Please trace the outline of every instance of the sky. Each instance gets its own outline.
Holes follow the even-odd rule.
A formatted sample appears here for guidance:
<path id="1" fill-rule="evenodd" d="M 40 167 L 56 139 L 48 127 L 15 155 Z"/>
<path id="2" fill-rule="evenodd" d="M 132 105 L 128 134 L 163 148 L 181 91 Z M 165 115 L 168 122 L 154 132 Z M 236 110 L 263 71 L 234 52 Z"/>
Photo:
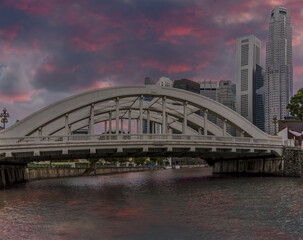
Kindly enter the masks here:
<path id="1" fill-rule="evenodd" d="M 146 75 L 157 81 L 162 75 L 173 80 L 187 78 L 195 81 L 228 79 L 235 82 L 235 46 L 237 38 L 247 35 L 254 34 L 262 41 L 263 65 L 264 68 L 265 48 L 270 12 L 274 6 L 281 5 L 290 9 L 293 35 L 294 92 L 303 86 L 303 0 L 256 0 L 252 1 L 234 0 L 80 0 L 0 0 L 0 110 L 6 106 L 10 114 L 9 125 L 54 102 L 77 93 L 101 87 L 125 85 L 143 85 Z"/>

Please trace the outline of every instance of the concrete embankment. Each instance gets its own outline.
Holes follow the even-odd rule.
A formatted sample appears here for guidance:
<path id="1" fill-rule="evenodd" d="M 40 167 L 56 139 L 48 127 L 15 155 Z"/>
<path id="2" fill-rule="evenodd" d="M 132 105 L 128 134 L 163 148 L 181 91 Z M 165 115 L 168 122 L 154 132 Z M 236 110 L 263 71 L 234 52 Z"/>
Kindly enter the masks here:
<path id="1" fill-rule="evenodd" d="M 0 168 L 0 189 L 6 187 L 10 186 L 14 184 L 19 183 L 26 181 L 30 181 L 34 180 L 43 179 L 55 178 L 66 177 L 89 176 L 98 175 L 119 173 L 130 172 L 147 171 L 152 170 L 151 168 L 139 166 L 137 167 L 115 167 L 93 168 L 27 168 L 23 166 L 10 166 L 2 165 Z"/>

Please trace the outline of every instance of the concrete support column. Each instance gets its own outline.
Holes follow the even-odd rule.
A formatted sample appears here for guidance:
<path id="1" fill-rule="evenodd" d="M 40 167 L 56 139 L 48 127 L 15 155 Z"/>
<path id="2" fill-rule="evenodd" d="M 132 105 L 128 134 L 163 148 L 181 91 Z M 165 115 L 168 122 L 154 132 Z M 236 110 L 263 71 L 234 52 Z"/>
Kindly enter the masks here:
<path id="1" fill-rule="evenodd" d="M 107 131 L 107 121 L 104 121 L 104 132 L 106 135 Z"/>
<path id="2" fill-rule="evenodd" d="M 139 118 L 137 118 L 137 134 L 139 134 Z"/>
<path id="3" fill-rule="evenodd" d="M 150 123 L 152 124 L 152 134 L 156 133 L 155 132 L 155 122 Z"/>
<path id="4" fill-rule="evenodd" d="M 41 137 L 42 135 L 42 127 L 39 127 L 38 132 L 38 136 Z"/>
<path id="5" fill-rule="evenodd" d="M 207 133 L 207 123 L 208 119 L 207 121 L 208 110 L 206 108 L 204 111 L 204 134 L 206 137 Z"/>
<path id="6" fill-rule="evenodd" d="M 162 99 L 162 134 L 166 134 L 166 98 L 165 95 Z"/>
<path id="7" fill-rule="evenodd" d="M 69 115 L 67 112 L 65 115 L 65 130 L 64 128 L 65 132 L 64 134 L 66 135 L 70 135 L 68 134 L 69 130 L 69 126 L 68 128 L 69 123 L 68 125 L 69 119 Z M 64 136 L 63 141 L 67 141 L 68 140 L 66 136 L 65 138 Z"/>
<path id="8" fill-rule="evenodd" d="M 186 100 L 183 105 L 183 117 L 182 132 L 183 134 L 187 134 L 187 130 L 186 132 L 187 126 L 187 104 L 188 104 Z"/>
<path id="9" fill-rule="evenodd" d="M 150 110 L 147 110 L 147 134 L 150 134 Z"/>
<path id="10" fill-rule="evenodd" d="M 113 133 L 112 132 L 112 112 L 109 112 L 109 134 Z"/>
<path id="11" fill-rule="evenodd" d="M 240 133 L 240 137 L 244 137 L 245 133 L 246 132 L 242 131 Z"/>
<path id="12" fill-rule="evenodd" d="M 121 117 L 121 134 L 125 133 L 122 131 L 124 130 L 123 127 L 123 119 Z"/>
<path id="13" fill-rule="evenodd" d="M 88 134 L 94 134 L 94 104 L 92 104 L 90 110 L 89 126 L 88 130 Z"/>
<path id="14" fill-rule="evenodd" d="M 143 97 L 141 94 L 139 102 L 139 134 L 142 134 L 143 132 L 142 130 L 143 126 Z"/>
<path id="15" fill-rule="evenodd" d="M 119 97 L 117 97 L 116 100 L 116 134 L 119 134 Z"/>
<path id="16" fill-rule="evenodd" d="M 201 135 L 201 127 L 198 127 L 198 135 Z"/>
<path id="17" fill-rule="evenodd" d="M 170 132 L 169 131 L 168 117 L 168 113 L 166 113 L 166 119 L 165 117 L 166 121 L 165 123 L 166 129 L 166 133 Z"/>
<path id="18" fill-rule="evenodd" d="M 225 118 L 223 121 L 223 136 L 226 136 L 226 131 L 227 121 Z"/>
<path id="19" fill-rule="evenodd" d="M 131 134 L 131 110 L 129 110 L 128 113 L 128 134 Z"/>
<path id="20" fill-rule="evenodd" d="M 4 168 L 2 168 L 0 169 L 1 173 L 1 177 L 0 181 L 2 181 L 2 185 L 1 183 L 2 187 L 5 187 L 7 185 L 5 176 L 5 172 Z"/>

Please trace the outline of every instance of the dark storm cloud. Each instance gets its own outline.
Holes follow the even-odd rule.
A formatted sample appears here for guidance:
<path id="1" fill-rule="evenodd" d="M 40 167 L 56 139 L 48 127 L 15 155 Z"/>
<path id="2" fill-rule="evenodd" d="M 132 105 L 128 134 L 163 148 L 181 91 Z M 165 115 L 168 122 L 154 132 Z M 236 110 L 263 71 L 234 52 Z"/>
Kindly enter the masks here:
<path id="1" fill-rule="evenodd" d="M 28 64 L 27 75 L 27 81 L 31 88 L 24 88 L 29 92 L 42 90 L 69 93 L 100 86 L 142 84 L 145 76 L 150 76 L 156 80 L 163 75 L 174 79 L 187 78 L 197 80 L 207 79 L 211 80 L 230 79 L 235 81 L 235 46 L 236 38 L 253 33 L 262 40 L 264 52 L 268 26 L 267 22 L 269 14 L 274 5 L 279 4 L 278 0 L 263 1 L 219 0 L 210 0 L 206 1 L 196 0 L 185 1 L 177 0 L 156 0 L 152 1 L 132 0 L 92 0 L 80 1 L 64 0 L 34 1 L 22 0 L 11 1 L 5 0 L 0 3 L 0 63 L 6 64 L 19 57 L 23 64 Z M 303 37 L 298 31 L 294 31 L 294 57 L 297 77 L 303 75 L 303 70 L 298 65 L 303 62 L 301 45 Z M 287 0 L 285 6 L 291 8 L 292 24 L 297 27 L 302 27 L 302 17 L 299 10 L 302 5 L 301 1 Z M 10 91 L 14 91 L 15 85 L 2 80 L 1 85 Z M 16 75 L 17 79 L 13 79 L 20 86 L 25 81 L 23 76 Z"/>

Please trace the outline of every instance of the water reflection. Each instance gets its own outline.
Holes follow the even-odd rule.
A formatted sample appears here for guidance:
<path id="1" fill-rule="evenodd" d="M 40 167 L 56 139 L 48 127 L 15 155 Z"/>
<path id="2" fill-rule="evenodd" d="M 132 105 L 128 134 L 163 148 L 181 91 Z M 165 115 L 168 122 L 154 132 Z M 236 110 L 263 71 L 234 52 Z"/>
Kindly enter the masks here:
<path id="1" fill-rule="evenodd" d="M 70 178 L 38 181 L 24 184 L 0 192 L 0 233 L 1 239 L 299 239 L 303 234 L 303 180 L 299 178 L 269 178 L 259 177 L 247 178 L 213 177 L 208 169 L 183 169 L 152 172 L 132 173 L 92 177 Z"/>

